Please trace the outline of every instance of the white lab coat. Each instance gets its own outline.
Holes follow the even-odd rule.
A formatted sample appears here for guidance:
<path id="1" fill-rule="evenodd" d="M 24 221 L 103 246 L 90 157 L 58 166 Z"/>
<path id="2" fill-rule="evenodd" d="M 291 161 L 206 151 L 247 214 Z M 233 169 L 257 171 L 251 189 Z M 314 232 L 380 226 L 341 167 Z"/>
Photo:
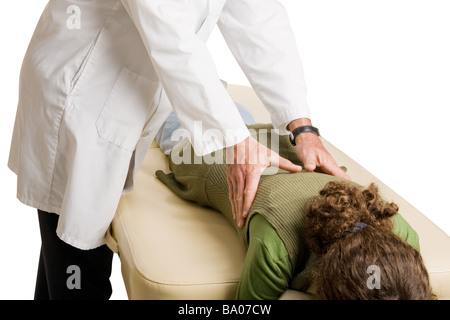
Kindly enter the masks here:
<path id="1" fill-rule="evenodd" d="M 190 132 L 195 151 L 199 154 L 206 154 L 214 150 L 235 144 L 248 136 L 248 132 L 235 106 L 220 81 L 205 43 L 214 26 L 218 25 L 231 50 L 257 93 L 271 114 L 274 125 L 284 132 L 287 123 L 295 118 L 309 117 L 302 66 L 284 8 L 275 0 L 60 0 L 50 0 L 42 15 L 25 56 L 21 73 L 19 101 L 8 166 L 17 174 L 18 199 L 25 204 L 60 215 L 57 233 L 62 240 L 81 249 L 95 248 L 105 243 L 105 233 L 113 217 L 121 195 L 132 189 L 134 175 L 162 123 L 173 108 L 185 129 Z M 213 139 L 205 132 L 209 130 L 223 133 L 224 139 Z"/>

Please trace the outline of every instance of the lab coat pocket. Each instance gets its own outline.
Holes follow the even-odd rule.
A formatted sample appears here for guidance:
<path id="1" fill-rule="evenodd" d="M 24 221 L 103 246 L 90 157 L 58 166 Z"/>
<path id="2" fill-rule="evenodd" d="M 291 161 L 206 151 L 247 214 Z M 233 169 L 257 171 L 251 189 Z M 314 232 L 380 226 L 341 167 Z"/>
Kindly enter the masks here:
<path id="1" fill-rule="evenodd" d="M 153 106 L 154 97 L 158 84 L 141 76 L 125 67 L 123 67 L 104 105 L 96 122 L 97 131 L 100 137 L 118 147 L 128 151 L 134 151 Z"/>
<path id="2" fill-rule="evenodd" d="M 79 81 L 82 77 L 84 71 L 94 51 L 97 47 L 97 45 L 100 41 L 100 40 L 102 33 L 102 29 L 101 29 L 94 40 L 91 44 L 83 58 L 70 83 L 70 90 L 69 94 L 76 94 L 76 89 L 80 86 Z"/>

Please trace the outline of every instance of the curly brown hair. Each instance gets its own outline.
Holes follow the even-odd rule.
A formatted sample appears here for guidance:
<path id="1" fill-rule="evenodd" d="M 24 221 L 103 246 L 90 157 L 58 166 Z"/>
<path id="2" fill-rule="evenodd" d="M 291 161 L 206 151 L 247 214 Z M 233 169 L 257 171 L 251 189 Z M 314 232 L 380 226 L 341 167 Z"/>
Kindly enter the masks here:
<path id="1" fill-rule="evenodd" d="M 399 237 L 392 232 L 392 221 L 391 217 L 397 213 L 399 207 L 394 203 L 388 203 L 381 198 L 376 185 L 372 184 L 366 189 L 349 182 L 332 181 L 327 184 L 314 199 L 309 202 L 305 223 L 307 243 L 313 252 L 319 255 L 319 260 L 312 273 L 313 285 L 317 299 L 347 299 L 356 300 L 389 299 L 411 300 L 424 299 L 436 299 L 431 289 L 428 273 L 423 263 L 420 253 Z M 377 268 L 379 288 L 369 284 L 372 273 L 371 267 Z M 352 232 L 353 228 L 362 222 L 363 228 L 356 232 Z"/>

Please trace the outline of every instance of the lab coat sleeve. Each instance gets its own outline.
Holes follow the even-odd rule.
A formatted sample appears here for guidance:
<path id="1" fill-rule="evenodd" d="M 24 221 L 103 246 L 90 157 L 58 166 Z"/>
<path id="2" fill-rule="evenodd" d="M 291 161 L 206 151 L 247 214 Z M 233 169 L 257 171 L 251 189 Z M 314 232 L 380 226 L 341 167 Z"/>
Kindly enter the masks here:
<path id="1" fill-rule="evenodd" d="M 120 0 L 132 19 L 142 38 L 154 67 L 173 108 L 179 119 L 181 124 L 190 134 L 189 138 L 197 155 L 204 155 L 222 148 L 236 144 L 248 137 L 249 133 L 231 98 L 224 88 L 219 79 L 214 63 L 204 42 L 196 33 L 199 13 L 195 9 L 188 1 L 170 0 Z"/>
<path id="2" fill-rule="evenodd" d="M 291 121 L 298 118 L 311 118 L 306 98 L 306 87 L 303 69 L 295 39 L 284 7 L 277 0 L 227 0 L 218 23 L 220 29 L 231 51 L 241 67 L 255 91 L 270 113 L 274 127 L 280 129 L 280 134 L 287 134 L 286 125 Z"/>

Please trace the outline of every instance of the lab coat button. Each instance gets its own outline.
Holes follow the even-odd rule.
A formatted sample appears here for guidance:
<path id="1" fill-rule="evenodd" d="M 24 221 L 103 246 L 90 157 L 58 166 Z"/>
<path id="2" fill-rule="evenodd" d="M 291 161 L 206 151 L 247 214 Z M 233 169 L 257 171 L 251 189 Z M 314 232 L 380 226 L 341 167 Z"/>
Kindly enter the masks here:
<path id="1" fill-rule="evenodd" d="M 149 132 L 143 132 L 141 136 L 143 138 L 145 138 L 149 136 Z"/>

